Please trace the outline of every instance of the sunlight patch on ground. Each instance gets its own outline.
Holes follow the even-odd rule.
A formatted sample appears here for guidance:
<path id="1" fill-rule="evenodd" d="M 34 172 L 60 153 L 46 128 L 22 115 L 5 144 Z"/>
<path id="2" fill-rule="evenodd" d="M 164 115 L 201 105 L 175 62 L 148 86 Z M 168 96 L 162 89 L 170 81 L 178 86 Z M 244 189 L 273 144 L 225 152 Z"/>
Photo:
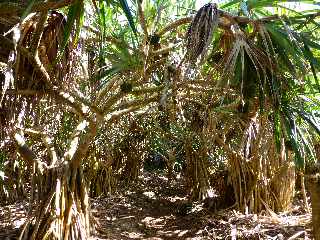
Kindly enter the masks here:
<path id="1" fill-rule="evenodd" d="M 116 221 L 117 219 L 117 217 L 113 216 L 111 217 L 106 217 L 106 220 L 109 221 Z"/>
<path id="2" fill-rule="evenodd" d="M 157 235 L 159 235 L 167 237 L 172 237 L 176 235 L 173 231 L 169 231 L 159 230 L 158 232 L 157 230 Z"/>
<path id="3" fill-rule="evenodd" d="M 135 216 L 124 216 L 126 217 L 121 217 L 122 220 L 127 219 L 133 218 L 134 219 L 137 217 Z"/>
<path id="4" fill-rule="evenodd" d="M 184 231 L 179 231 L 178 236 L 178 237 L 182 237 L 183 236 L 189 232 L 189 230 L 182 230 Z"/>
<path id="5" fill-rule="evenodd" d="M 201 240 L 205 239 L 201 236 L 202 237 L 198 237 L 186 238 L 186 240 Z"/>
<path id="6" fill-rule="evenodd" d="M 151 177 L 150 176 L 142 175 L 137 177 L 139 178 L 138 179 L 142 180 L 147 181 L 151 180 Z"/>
<path id="7" fill-rule="evenodd" d="M 142 239 L 140 238 L 144 235 L 143 234 L 135 232 L 125 232 L 121 235 L 123 235 L 129 238 L 134 239 Z"/>
<path id="8" fill-rule="evenodd" d="M 26 220 L 26 211 L 27 207 L 26 206 L 27 204 L 24 200 L 23 202 L 19 202 L 15 204 L 4 206 L 6 207 L 0 208 L 0 229 L 4 226 L 11 226 L 16 229 L 20 228 L 25 222 Z"/>
<path id="9" fill-rule="evenodd" d="M 145 217 L 141 222 L 145 224 L 145 226 L 149 228 L 150 227 L 158 229 L 162 228 L 166 225 L 167 221 L 175 217 L 172 216 L 163 216 L 159 218 L 147 217 Z"/>
<path id="10" fill-rule="evenodd" d="M 147 191 L 142 194 L 144 195 L 150 199 L 156 199 L 156 196 L 154 192 L 150 191 Z"/>
<path id="11" fill-rule="evenodd" d="M 202 205 L 204 204 L 195 204 L 192 208 L 190 212 L 193 213 L 195 213 L 200 212 L 204 209 Z"/>
<path id="12" fill-rule="evenodd" d="M 174 197 L 167 197 L 166 199 L 171 202 L 174 203 L 174 202 L 186 200 L 186 197 L 180 197 L 176 196 Z"/>
<path id="13" fill-rule="evenodd" d="M 126 195 L 130 195 L 136 193 L 133 191 L 129 191 L 129 190 L 125 192 Z"/>
<path id="14" fill-rule="evenodd" d="M 165 181 L 168 181 L 168 178 L 165 176 L 159 176 L 159 179 L 161 179 Z"/>
<path id="15" fill-rule="evenodd" d="M 26 219 L 27 218 L 22 218 L 15 220 L 13 223 L 13 224 L 15 228 L 19 228 L 25 223 Z"/>
<path id="16" fill-rule="evenodd" d="M 189 231 L 190 230 L 182 230 L 168 231 L 160 230 L 156 232 L 158 233 L 156 234 L 167 237 L 173 237 L 175 236 L 179 237 L 176 239 L 184 239 L 180 237 L 182 237 L 186 235 Z"/>

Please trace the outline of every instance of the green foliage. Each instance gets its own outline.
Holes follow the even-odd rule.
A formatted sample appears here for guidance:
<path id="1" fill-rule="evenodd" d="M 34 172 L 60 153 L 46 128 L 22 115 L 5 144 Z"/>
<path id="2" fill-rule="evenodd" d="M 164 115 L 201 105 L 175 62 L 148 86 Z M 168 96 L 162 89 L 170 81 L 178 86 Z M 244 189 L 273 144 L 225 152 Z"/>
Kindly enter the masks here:
<path id="1" fill-rule="evenodd" d="M 119 2 L 121 7 L 127 18 L 130 26 L 135 35 L 137 34 L 137 30 L 135 25 L 134 18 L 132 14 L 128 4 L 126 0 L 120 0 Z"/>
<path id="2" fill-rule="evenodd" d="M 68 8 L 67 21 L 64 31 L 64 34 L 63 41 L 61 45 L 59 50 L 59 54 L 56 60 L 57 63 L 60 59 L 61 59 L 68 44 L 70 44 L 70 37 L 73 30 L 74 32 L 73 36 L 73 40 L 72 42 L 74 47 L 77 45 L 79 37 L 80 32 L 84 22 L 84 4 L 83 0 L 77 0 Z M 74 28 L 75 25 L 75 30 Z"/>

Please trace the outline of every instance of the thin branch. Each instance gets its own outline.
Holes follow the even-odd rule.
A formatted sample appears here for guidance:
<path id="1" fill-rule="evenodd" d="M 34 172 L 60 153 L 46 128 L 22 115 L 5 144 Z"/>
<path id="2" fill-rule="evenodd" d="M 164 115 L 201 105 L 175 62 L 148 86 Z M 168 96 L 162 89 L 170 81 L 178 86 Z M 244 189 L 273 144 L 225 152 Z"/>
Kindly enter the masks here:
<path id="1" fill-rule="evenodd" d="M 126 95 L 127 94 L 121 91 L 114 95 L 110 97 L 104 105 L 103 108 L 102 113 L 103 111 L 103 115 L 105 115 L 116 102 Z"/>
<path id="2" fill-rule="evenodd" d="M 129 102 L 122 103 L 115 107 L 116 108 L 111 111 L 113 111 L 121 110 L 125 109 L 138 106 L 139 107 L 143 106 L 152 102 L 155 102 L 160 100 L 160 97 L 157 95 L 146 99 L 141 99 L 133 100 Z"/>
<path id="3" fill-rule="evenodd" d="M 175 45 L 167 47 L 165 47 L 161 49 L 151 52 L 152 55 L 155 56 L 165 54 L 167 54 L 171 51 L 177 48 L 178 44 L 175 44 Z"/>
<path id="4" fill-rule="evenodd" d="M 268 22 L 274 20 L 280 19 L 279 15 L 274 15 L 254 20 L 247 17 L 233 15 L 222 10 L 218 10 L 219 16 L 220 16 L 219 23 L 219 27 L 224 28 L 228 28 L 235 23 L 241 23 L 260 22 Z M 168 25 L 157 33 L 157 35 L 161 36 L 170 31 L 175 29 L 180 26 L 185 24 L 189 24 L 193 19 L 193 17 L 186 17 L 175 21 L 172 23 Z"/>
<path id="5" fill-rule="evenodd" d="M 170 31 L 177 28 L 178 27 L 182 25 L 190 23 L 193 19 L 193 17 L 184 17 L 186 18 L 182 18 L 170 24 L 158 32 L 157 35 L 161 36 Z"/>
<path id="6" fill-rule="evenodd" d="M 29 96 L 37 96 L 42 97 L 40 96 L 46 95 L 50 96 L 56 100 L 56 101 L 61 102 L 69 107 L 71 107 L 73 112 L 77 114 L 80 118 L 85 119 L 91 122 L 91 118 L 89 117 L 89 113 L 85 111 L 85 108 L 89 108 L 93 113 L 97 114 L 97 117 L 102 117 L 102 113 L 100 109 L 95 106 L 89 104 L 86 100 L 79 97 L 79 95 L 75 100 L 75 98 L 72 94 L 54 89 L 34 90 L 30 89 L 20 90 L 12 89 L 8 89 L 5 91 L 5 95 L 13 95 L 18 96 L 16 95 Z M 3 94 L 3 91 L 0 91 L 0 94 Z"/>
<path id="7" fill-rule="evenodd" d="M 90 101 L 82 97 L 75 93 L 71 92 L 69 94 L 78 101 L 85 107 L 89 108 L 91 112 L 96 113 L 94 114 L 98 115 L 96 116 L 101 118 L 102 117 L 102 113 L 101 109 L 100 109 L 96 106 L 91 104 Z"/>
<path id="8" fill-rule="evenodd" d="M 27 164 L 28 166 L 32 166 L 32 165 L 36 160 L 36 155 L 29 147 L 26 143 L 25 140 L 21 134 L 15 133 L 13 137 L 17 146 L 17 150 L 21 157 Z"/>
<path id="9" fill-rule="evenodd" d="M 29 62 L 35 69 L 35 70 L 41 74 L 41 78 L 44 79 L 46 84 L 49 89 L 42 91 L 42 95 L 47 93 L 50 94 L 57 100 L 59 100 L 65 103 L 69 106 L 72 107 L 79 116 L 90 121 L 88 114 L 83 111 L 83 107 L 75 102 L 73 97 L 68 93 L 60 92 L 52 85 L 51 81 L 54 77 L 49 75 L 45 68 L 38 57 L 33 55 L 30 51 L 21 45 L 17 45 L 17 48 L 21 54 L 27 58 Z M 0 41 L 6 46 L 10 49 L 14 49 L 14 43 L 10 40 L 4 36 L 0 35 Z M 84 105 L 90 108 L 93 112 L 101 114 L 101 111 L 97 108 L 90 105 L 86 104 L 87 103 L 84 99 L 80 102 Z M 25 94 L 30 95 L 38 92 L 32 92 L 32 90 L 23 90 L 19 92 Z M 80 100 L 80 97 L 77 97 L 77 100 Z"/>
<path id="10" fill-rule="evenodd" d="M 93 140 L 96 135 L 97 129 L 97 123 L 82 121 L 77 127 L 74 137 L 70 145 L 70 149 L 65 153 L 66 160 L 70 160 L 71 165 L 73 169 L 77 169 L 80 166 L 81 162 L 86 154 L 88 150 L 90 144 Z"/>
<path id="11" fill-rule="evenodd" d="M 148 37 L 148 33 L 147 26 L 143 10 L 141 4 L 141 2 L 139 1 L 137 1 L 138 7 L 138 11 L 139 21 L 141 26 L 144 33 L 144 37 L 146 41 Z"/>
<path id="12" fill-rule="evenodd" d="M 50 92 L 55 99 L 64 103 L 73 109 L 75 113 L 83 119 L 85 119 L 90 122 L 91 122 L 91 120 L 87 113 L 80 104 L 78 104 L 72 96 L 68 93 L 62 91 L 52 90 Z"/>
<path id="13" fill-rule="evenodd" d="M 112 113 L 106 115 L 105 120 L 110 123 L 117 119 L 121 116 L 131 112 L 133 112 L 142 108 L 153 102 L 158 102 L 159 100 L 159 96 L 155 96 L 157 97 L 150 98 L 140 102 L 130 102 L 132 103 L 127 105 L 128 108 L 112 112 Z"/>
<path id="14" fill-rule="evenodd" d="M 231 24 L 230 25 L 234 24 L 235 23 L 243 23 L 260 22 L 268 22 L 274 20 L 279 19 L 279 15 L 276 14 L 271 16 L 265 17 L 258 19 L 253 20 L 253 19 L 247 17 L 241 16 L 239 16 L 233 15 L 227 12 L 222 10 L 218 10 L 219 16 L 226 19 L 230 20 Z"/>
<path id="15" fill-rule="evenodd" d="M 109 92 L 117 81 L 121 81 L 120 80 L 118 77 L 114 77 L 110 80 L 109 80 L 107 84 L 99 91 L 95 101 L 94 100 L 94 105 L 99 105 L 102 100 Z"/>
<path id="16" fill-rule="evenodd" d="M 20 130 L 31 135 L 40 136 L 41 139 L 48 151 L 50 159 L 51 159 L 51 166 L 54 166 L 57 161 L 58 163 L 58 156 L 55 147 L 51 138 L 43 131 L 39 129 L 40 130 L 28 129 L 20 128 L 18 127 Z"/>

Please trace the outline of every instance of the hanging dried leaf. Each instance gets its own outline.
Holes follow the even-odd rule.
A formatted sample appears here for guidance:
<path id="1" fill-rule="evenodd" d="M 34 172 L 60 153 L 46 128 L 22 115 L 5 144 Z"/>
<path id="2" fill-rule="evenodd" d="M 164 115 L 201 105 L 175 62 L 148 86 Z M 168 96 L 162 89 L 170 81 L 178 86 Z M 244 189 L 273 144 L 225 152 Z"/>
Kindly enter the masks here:
<path id="1" fill-rule="evenodd" d="M 209 3 L 200 8 L 189 27 L 187 34 L 187 60 L 193 63 L 197 61 L 198 57 L 201 56 L 201 61 L 203 61 L 205 55 L 208 47 L 212 39 L 212 34 L 218 24 L 218 15 L 217 4 L 213 3 Z"/>

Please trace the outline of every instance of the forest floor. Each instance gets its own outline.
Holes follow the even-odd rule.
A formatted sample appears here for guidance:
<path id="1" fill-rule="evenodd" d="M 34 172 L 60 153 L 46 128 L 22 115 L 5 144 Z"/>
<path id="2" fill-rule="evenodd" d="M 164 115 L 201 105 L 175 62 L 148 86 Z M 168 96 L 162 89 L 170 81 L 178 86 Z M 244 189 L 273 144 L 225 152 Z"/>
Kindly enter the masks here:
<path id="1" fill-rule="evenodd" d="M 301 201 L 296 200 L 290 211 L 278 214 L 269 211 L 261 214 L 242 214 L 233 210 L 210 210 L 204 207 L 204 203 L 196 202 L 191 203 L 187 201 L 185 188 L 181 181 L 174 181 L 169 184 L 167 179 L 160 174 L 150 173 L 145 173 L 139 180 L 138 184 L 121 189 L 118 193 L 105 197 L 91 199 L 92 214 L 95 220 L 97 231 L 89 240 L 112 239 L 154 239 L 246 239 L 290 239 L 311 239 L 311 214 L 305 212 L 302 207 Z M 0 207 L 0 239 L 17 239 L 19 231 L 26 218 L 27 202 L 20 202 L 9 206 Z"/>

